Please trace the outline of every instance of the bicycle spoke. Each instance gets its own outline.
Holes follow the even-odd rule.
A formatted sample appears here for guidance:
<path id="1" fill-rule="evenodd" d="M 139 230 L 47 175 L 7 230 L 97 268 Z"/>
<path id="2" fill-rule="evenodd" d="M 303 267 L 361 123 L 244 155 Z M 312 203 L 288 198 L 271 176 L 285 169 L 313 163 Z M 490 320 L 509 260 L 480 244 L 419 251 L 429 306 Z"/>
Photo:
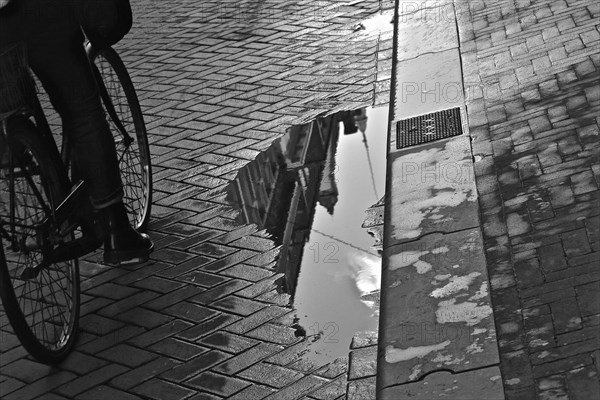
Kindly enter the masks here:
<path id="1" fill-rule="evenodd" d="M 50 308 L 53 309 L 64 307 L 57 297 L 57 293 L 53 290 L 49 292 L 51 297 L 54 299 L 54 303 L 48 303 L 54 306 Z M 53 317 L 54 316 L 58 316 L 59 320 L 62 320 L 59 322 L 62 322 L 66 324 L 68 320 L 63 314 L 60 310 L 57 312 L 52 312 Z M 53 280 L 50 275 L 51 274 L 44 274 L 42 275 L 46 275 L 47 283 L 48 287 L 52 285 L 52 280 Z M 46 296 L 44 296 L 45 300 Z M 66 303 L 65 306 L 67 305 Z"/>

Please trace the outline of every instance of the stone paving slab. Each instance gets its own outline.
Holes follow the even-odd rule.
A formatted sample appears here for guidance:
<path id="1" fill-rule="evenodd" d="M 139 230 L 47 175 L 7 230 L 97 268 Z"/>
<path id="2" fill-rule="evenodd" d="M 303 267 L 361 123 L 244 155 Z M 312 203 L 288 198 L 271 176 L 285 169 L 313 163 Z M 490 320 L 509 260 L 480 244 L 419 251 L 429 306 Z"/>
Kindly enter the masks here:
<path id="1" fill-rule="evenodd" d="M 408 398 L 419 400 L 431 400 L 441 398 L 468 400 L 504 400 L 502 389 L 500 371 L 498 367 L 483 368 L 454 375 L 447 371 L 433 373 L 429 375 L 422 381 L 384 389 L 379 398 L 383 400 L 392 400 Z"/>
<path id="2" fill-rule="evenodd" d="M 433 112 L 457 107 L 461 107 L 461 113 L 465 122 L 464 101 L 462 93 L 463 82 L 459 49 L 451 48 L 443 51 L 428 53 L 422 53 L 417 57 L 406 60 L 399 60 L 396 69 L 396 78 L 394 110 L 394 119 L 399 120 L 414 116 L 426 114 Z"/>
<path id="3" fill-rule="evenodd" d="M 467 132 L 466 114 L 464 109 L 463 82 L 456 18 L 454 6 L 451 2 L 418 2 L 399 1 L 396 11 L 396 34 L 394 40 L 395 64 L 394 81 L 394 121 L 451 108 L 460 107 L 464 126 L 463 130 Z"/>
<path id="4" fill-rule="evenodd" d="M 414 240 L 430 233 L 439 232 L 447 233 L 479 226 L 477 199 L 469 137 L 464 135 L 450 139 L 398 150 L 391 149 L 388 158 L 389 168 L 388 173 L 391 184 L 389 205 L 393 211 L 386 226 L 384 235 L 388 247 Z"/>
<path id="5" fill-rule="evenodd" d="M 497 346 L 492 311 L 488 295 L 488 280 L 482 238 L 478 227 L 447 234 L 426 235 L 418 240 L 384 249 L 384 279 L 382 283 L 382 329 L 380 333 L 380 347 L 384 353 L 380 360 L 379 381 L 382 388 L 418 380 L 424 375 L 440 369 L 449 370 L 456 372 L 484 367 L 498 363 Z"/>
<path id="6" fill-rule="evenodd" d="M 455 21 L 453 8 L 442 2 L 421 3 L 409 2 L 399 3 L 396 40 L 397 46 L 396 61 L 406 61 L 418 57 L 426 53 L 434 53 L 458 47 L 458 34 Z M 402 75 L 396 77 L 403 79 Z"/>

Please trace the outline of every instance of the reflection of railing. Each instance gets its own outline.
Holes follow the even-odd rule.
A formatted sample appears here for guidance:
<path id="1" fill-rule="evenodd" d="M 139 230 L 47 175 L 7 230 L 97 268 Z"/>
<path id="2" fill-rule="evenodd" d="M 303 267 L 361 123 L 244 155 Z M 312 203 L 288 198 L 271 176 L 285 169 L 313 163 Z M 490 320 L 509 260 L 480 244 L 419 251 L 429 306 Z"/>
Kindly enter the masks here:
<path id="1" fill-rule="evenodd" d="M 229 197 L 232 202 L 238 205 L 242 212 L 246 223 L 254 223 L 262 227 L 266 225 L 270 214 L 274 212 L 277 188 L 278 183 L 282 182 L 281 175 L 285 168 L 285 162 L 282 156 L 281 149 L 274 145 L 264 152 L 259 154 L 255 160 L 239 171 L 238 175 L 232 184 L 228 187 Z"/>
<path id="2" fill-rule="evenodd" d="M 313 163 L 298 169 L 296 172 L 296 180 L 288 215 L 285 225 L 283 241 L 277 268 L 278 272 L 283 272 L 285 277 L 284 291 L 293 296 L 302 259 L 303 250 L 306 243 L 309 239 L 315 208 L 320 180 L 323 168 L 322 164 Z"/>

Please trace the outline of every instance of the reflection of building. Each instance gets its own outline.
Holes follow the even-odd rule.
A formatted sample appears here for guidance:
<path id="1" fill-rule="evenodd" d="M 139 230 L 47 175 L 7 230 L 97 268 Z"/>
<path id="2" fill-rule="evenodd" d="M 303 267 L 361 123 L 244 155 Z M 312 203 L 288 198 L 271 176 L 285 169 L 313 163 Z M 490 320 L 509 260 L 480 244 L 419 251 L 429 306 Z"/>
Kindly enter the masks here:
<path id="1" fill-rule="evenodd" d="M 280 203 L 281 197 L 278 193 L 285 189 L 282 185 L 282 175 L 284 171 L 285 163 L 281 150 L 276 143 L 258 155 L 255 160 L 240 170 L 234 182 L 228 188 L 229 197 L 241 210 L 246 223 L 254 223 L 261 227 L 269 227 L 274 224 L 278 225 L 279 218 L 273 218 L 277 216 L 283 216 L 285 205 Z"/>
<path id="2" fill-rule="evenodd" d="M 364 108 L 354 111 L 354 119 L 357 127 L 360 132 L 364 134 L 366 133 L 367 123 L 367 119 L 366 108 Z"/>
<path id="3" fill-rule="evenodd" d="M 340 113 L 340 117 L 344 125 L 344 134 L 347 135 L 353 134 L 359 131 L 363 134 L 366 132 L 367 120 L 366 108 L 361 108 L 361 109 L 350 111 L 345 111 Z"/>
<path id="4" fill-rule="evenodd" d="M 336 171 L 335 154 L 339 137 L 339 126 L 342 116 L 353 113 L 344 112 L 318 119 L 309 123 L 292 127 L 283 138 L 277 141 L 266 151 L 258 155 L 255 161 L 242 168 L 232 185 L 228 189 L 229 199 L 239 207 L 246 223 L 255 223 L 261 228 L 266 228 L 281 248 L 277 269 L 285 274 L 280 287 L 282 291 L 294 295 L 305 244 L 309 241 L 317 200 L 332 215 L 338 196 L 335 173 Z"/>
<path id="5" fill-rule="evenodd" d="M 284 278 L 281 289 L 293 296 L 294 294 L 303 254 L 304 246 L 309 240 L 317 200 L 328 199 L 333 213 L 333 205 L 337 200 L 337 190 L 335 183 L 334 168 L 329 167 L 325 173 L 328 162 L 333 137 L 337 140 L 338 122 L 337 115 L 332 115 L 304 125 L 292 127 L 286 136 L 282 139 L 281 144 L 286 155 L 288 176 L 294 180 L 294 185 L 282 242 L 282 247 L 278 264 L 278 271 L 284 273 Z M 326 192 L 320 192 L 320 186 L 323 181 L 327 182 Z"/>
<path id="6" fill-rule="evenodd" d="M 321 181 L 319 191 L 318 201 L 322 206 L 326 208 L 329 214 L 333 214 L 335 204 L 337 203 L 338 197 L 337 179 L 335 175 L 336 171 L 336 165 L 335 158 L 338 140 L 339 138 L 339 130 L 334 128 L 331 132 Z"/>

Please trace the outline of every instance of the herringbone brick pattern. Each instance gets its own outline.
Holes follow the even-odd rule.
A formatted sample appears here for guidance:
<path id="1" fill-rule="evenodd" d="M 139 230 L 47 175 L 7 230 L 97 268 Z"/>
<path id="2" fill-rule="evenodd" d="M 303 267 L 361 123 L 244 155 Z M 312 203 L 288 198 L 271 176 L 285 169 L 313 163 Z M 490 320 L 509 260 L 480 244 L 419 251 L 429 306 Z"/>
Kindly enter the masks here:
<path id="1" fill-rule="evenodd" d="M 600 396 L 598 378 L 600 374 L 600 272 L 598 268 L 600 244 L 599 160 L 600 62 L 600 8 L 596 2 L 582 0 L 538 2 L 536 1 L 460 2 L 461 20 L 459 24 L 466 83 L 469 90 L 468 106 L 474 153 L 482 158 L 476 165 L 482 217 L 505 387 L 508 399 L 591 399 Z"/>
<path id="2" fill-rule="evenodd" d="M 32 361 L 11 333 L 6 317 L 1 313 L 0 394 L 4 399 L 138 399 L 213 399 L 306 398 L 324 400 L 344 397 L 347 390 L 347 361 L 307 368 L 298 361 L 302 354 L 301 338 L 297 338 L 289 324 L 292 314 L 287 296 L 276 293 L 273 266 L 278 250 L 263 232 L 237 222 L 237 212 L 226 203 L 223 191 L 240 169 L 290 126 L 324 114 L 388 102 L 391 32 L 372 35 L 356 33 L 356 24 L 393 3 L 373 1 L 212 1 L 178 0 L 171 2 L 132 0 L 136 22 L 129 36 L 117 46 L 130 71 L 140 98 L 149 131 L 155 178 L 153 213 L 149 230 L 157 246 L 150 262 L 140 267 L 115 269 L 100 264 L 98 253 L 81 262 L 83 281 L 81 332 L 76 350 L 65 363 L 52 369 Z M 358 390 L 363 376 L 354 374 L 350 393 L 368 392 L 370 388 Z"/>

